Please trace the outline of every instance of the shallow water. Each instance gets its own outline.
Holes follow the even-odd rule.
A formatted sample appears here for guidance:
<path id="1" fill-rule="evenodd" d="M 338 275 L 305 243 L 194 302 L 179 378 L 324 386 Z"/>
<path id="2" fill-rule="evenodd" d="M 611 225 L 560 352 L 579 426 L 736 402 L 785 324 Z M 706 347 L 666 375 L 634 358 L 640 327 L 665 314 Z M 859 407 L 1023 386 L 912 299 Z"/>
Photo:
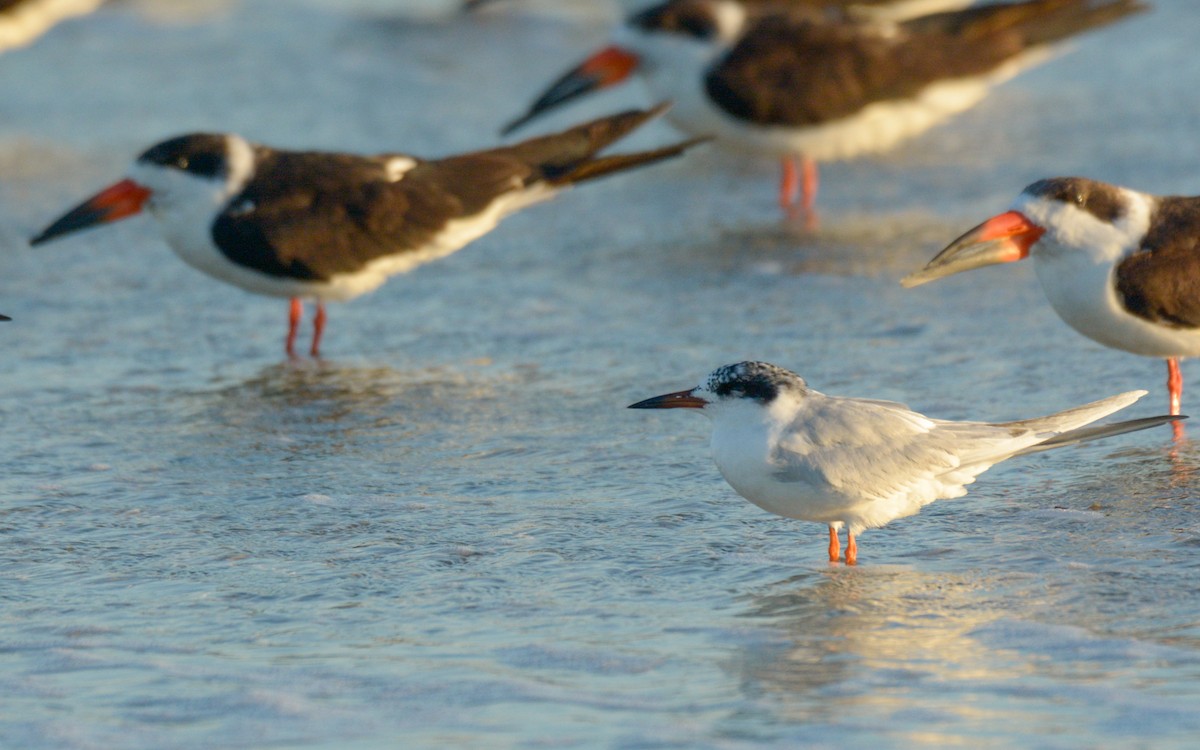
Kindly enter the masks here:
<path id="1" fill-rule="evenodd" d="M 1137 387 L 1152 392 L 1128 414 L 1146 417 L 1166 406 L 1161 363 L 1105 349 L 1072 333 L 1048 308 L 1028 267 L 995 269 L 905 291 L 895 281 L 1040 176 L 1081 173 L 1162 193 L 1200 193 L 1194 132 L 1200 18 L 1186 0 L 1159 0 L 1156 13 L 1082 40 L 1073 51 L 1001 88 L 980 107 L 887 156 L 823 167 L 821 236 L 801 238 L 777 227 L 772 166 L 712 151 L 585 187 L 515 217 L 467 249 L 331 311 L 323 361 L 283 361 L 284 304 L 219 284 L 182 265 L 141 218 L 32 250 L 24 238 L 120 173 L 137 150 L 170 134 L 195 129 L 233 130 L 272 144 L 435 155 L 485 146 L 544 83 L 606 36 L 605 9 L 541 14 L 538 3 L 457 20 L 415 21 L 380 4 L 243 2 L 118 3 L 0 58 L 0 302 L 8 354 L 0 363 L 0 408 L 7 434 L 0 457 L 0 746 L 29 748 L 394 747 L 1191 747 L 1200 728 L 1200 623 L 1195 478 L 1200 450 L 1163 429 L 1017 460 L 986 473 L 967 496 L 863 535 L 858 568 L 827 565 L 822 528 L 769 516 L 733 495 L 708 460 L 704 419 L 624 410 L 633 400 L 693 385 L 714 366 L 752 356 L 794 368 L 825 392 L 902 400 L 933 416 L 1005 420 L 1039 414 Z M 547 129 L 650 100 L 633 85 L 555 115 Z M 657 123 L 627 141 L 628 148 L 660 145 L 679 136 Z"/>

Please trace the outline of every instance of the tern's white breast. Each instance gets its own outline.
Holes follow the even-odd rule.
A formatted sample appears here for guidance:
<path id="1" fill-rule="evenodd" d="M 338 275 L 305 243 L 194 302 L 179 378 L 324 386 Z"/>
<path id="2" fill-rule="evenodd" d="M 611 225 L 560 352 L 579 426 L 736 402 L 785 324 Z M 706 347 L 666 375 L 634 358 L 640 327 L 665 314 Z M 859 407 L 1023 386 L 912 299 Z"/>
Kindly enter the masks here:
<path id="1" fill-rule="evenodd" d="M 847 509 L 856 502 L 834 489 L 819 472 L 793 472 L 782 478 L 781 473 L 786 467 L 777 449 L 789 419 L 777 417 L 750 400 L 721 405 L 721 411 L 713 414 L 714 424 L 711 445 L 713 459 L 725 479 L 737 493 L 762 509 L 781 516 L 822 523 L 840 523 L 848 520 Z"/>

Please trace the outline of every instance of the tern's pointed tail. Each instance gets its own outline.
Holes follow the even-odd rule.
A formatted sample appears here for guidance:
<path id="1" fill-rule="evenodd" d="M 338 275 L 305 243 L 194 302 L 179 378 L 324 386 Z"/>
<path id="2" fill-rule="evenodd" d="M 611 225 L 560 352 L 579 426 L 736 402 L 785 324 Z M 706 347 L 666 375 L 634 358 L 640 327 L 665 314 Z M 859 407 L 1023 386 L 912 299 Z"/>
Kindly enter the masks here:
<path id="1" fill-rule="evenodd" d="M 1181 415 L 1164 415 L 1153 417 L 1143 418 L 1110 424 L 1071 430 L 1022 451 L 1019 455 L 1041 451 L 1137 431 L 1189 418 Z"/>
<path id="2" fill-rule="evenodd" d="M 1045 435 L 1045 439 L 1020 451 L 1017 455 L 1036 452 L 1153 427 L 1186 417 L 1160 416 L 1139 419 L 1092 427 L 1087 427 L 1093 422 L 1128 406 L 1135 402 L 1148 392 L 1142 390 L 1123 393 L 1048 416 L 1008 423 L 1001 426 L 1015 429 L 1026 430 Z"/>

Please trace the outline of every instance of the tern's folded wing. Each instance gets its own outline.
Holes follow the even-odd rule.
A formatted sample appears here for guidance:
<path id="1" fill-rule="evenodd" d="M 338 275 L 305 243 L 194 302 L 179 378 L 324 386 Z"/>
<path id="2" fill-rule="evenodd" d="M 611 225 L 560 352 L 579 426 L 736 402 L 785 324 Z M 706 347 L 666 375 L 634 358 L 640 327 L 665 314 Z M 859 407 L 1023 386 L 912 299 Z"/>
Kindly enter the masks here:
<path id="1" fill-rule="evenodd" d="M 977 475 L 1025 445 L 1008 429 L 984 423 L 958 423 L 933 420 L 896 403 L 819 396 L 809 402 L 779 441 L 775 460 L 779 468 L 776 478 L 782 481 L 821 483 L 838 492 L 880 505 L 880 523 L 915 512 L 922 506 L 936 499 L 961 496 Z M 986 454 L 993 460 L 964 462 L 963 453 L 978 456 Z"/>

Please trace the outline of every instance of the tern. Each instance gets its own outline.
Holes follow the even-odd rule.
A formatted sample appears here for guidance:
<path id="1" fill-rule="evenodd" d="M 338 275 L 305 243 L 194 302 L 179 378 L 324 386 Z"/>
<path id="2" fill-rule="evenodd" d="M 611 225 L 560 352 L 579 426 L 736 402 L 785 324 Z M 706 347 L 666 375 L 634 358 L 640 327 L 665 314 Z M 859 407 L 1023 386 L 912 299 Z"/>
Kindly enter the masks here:
<path id="1" fill-rule="evenodd" d="M 1091 427 L 1086 426 L 1137 401 L 1147 391 L 1131 391 L 1045 417 L 1003 423 L 961 422 L 933 419 L 894 402 L 824 395 L 812 389 L 794 372 L 765 362 L 747 361 L 717 368 L 697 387 L 643 400 L 628 407 L 638 409 L 694 408 L 712 420 L 711 454 L 720 472 L 737 493 L 769 513 L 828 525 L 830 562 L 840 560 L 839 529 L 847 527 L 846 564 L 857 564 L 857 534 L 916 513 L 934 500 L 963 496 L 976 477 L 998 462 L 1020 455 L 1147 428 L 1184 418 L 1165 415 Z"/>
<path id="2" fill-rule="evenodd" d="M 653 150 L 606 156 L 597 153 L 668 108 L 663 105 L 644 111 L 631 110 L 510 146 L 430 160 L 397 153 L 369 156 L 330 152 L 284 151 L 249 142 L 236 134 L 193 133 L 160 142 L 139 155 L 127 177 L 75 207 L 31 240 L 33 246 L 95 225 L 115 221 L 148 209 L 171 248 L 188 264 L 218 279 L 255 293 L 292 299 L 285 349 L 292 356 L 304 298 L 317 300 L 311 354 L 318 357 L 327 300 L 347 300 L 377 288 L 389 278 L 450 254 L 493 229 L 502 218 L 524 207 L 547 200 L 572 184 L 677 156 L 702 139 L 689 140 Z"/>

